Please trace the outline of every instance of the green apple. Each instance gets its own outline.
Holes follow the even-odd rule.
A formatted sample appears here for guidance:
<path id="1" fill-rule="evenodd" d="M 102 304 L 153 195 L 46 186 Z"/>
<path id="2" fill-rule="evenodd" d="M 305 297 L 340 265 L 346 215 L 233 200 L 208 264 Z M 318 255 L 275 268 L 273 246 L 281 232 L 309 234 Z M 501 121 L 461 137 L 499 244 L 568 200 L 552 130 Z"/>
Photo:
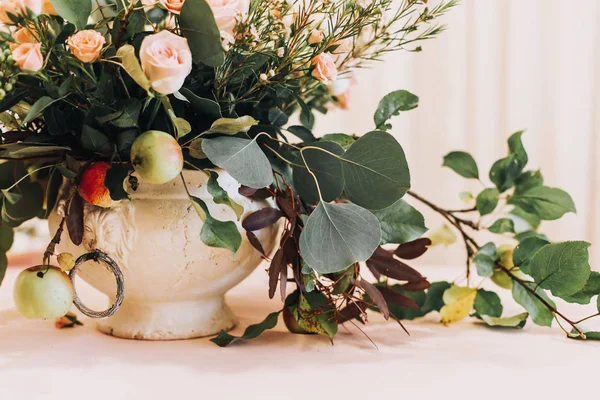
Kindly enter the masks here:
<path id="1" fill-rule="evenodd" d="M 135 170 L 143 181 L 153 184 L 163 184 L 173 180 L 182 172 L 184 160 L 181 147 L 173 136 L 161 131 L 152 130 L 144 133 L 135 140 L 132 146 L 130 154 L 131 161 Z"/>
<path id="2" fill-rule="evenodd" d="M 52 319 L 59 318 L 67 314 L 73 302 L 74 294 L 74 290 L 72 282 L 66 273 L 64 273 L 60 268 L 44 265 L 29 268 L 21 272 L 15 282 L 13 295 L 16 306 L 19 312 L 27 319 Z"/>

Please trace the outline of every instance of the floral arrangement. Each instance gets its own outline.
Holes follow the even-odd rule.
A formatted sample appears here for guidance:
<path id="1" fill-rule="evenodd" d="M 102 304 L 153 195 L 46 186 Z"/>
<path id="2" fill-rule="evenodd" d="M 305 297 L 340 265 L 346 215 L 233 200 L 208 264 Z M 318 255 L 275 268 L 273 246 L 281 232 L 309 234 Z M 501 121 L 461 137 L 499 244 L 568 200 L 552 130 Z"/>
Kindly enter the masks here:
<path id="1" fill-rule="evenodd" d="M 347 108 L 358 72 L 392 51 L 421 51 L 419 44 L 444 30 L 434 22 L 457 3 L 450 0 L 429 7 L 426 0 L 115 0 L 0 0 L 0 20 L 6 27 L 0 34 L 0 119 L 2 126 L 0 181 L 2 201 L 0 277 L 3 277 L 14 228 L 31 218 L 47 216 L 57 203 L 59 188 L 65 178 L 72 183 L 63 220 L 72 242 L 81 244 L 83 203 L 107 208 L 124 201 L 141 185 L 163 184 L 179 178 L 184 168 L 206 172 L 216 202 L 229 206 L 240 216 L 243 211 L 216 182 L 221 167 L 240 183 L 239 193 L 248 197 L 273 198 L 278 208 L 265 208 L 246 217 L 242 222 L 248 239 L 269 263 L 269 295 L 272 299 L 279 288 L 284 307 L 236 338 L 222 331 L 213 341 L 222 347 L 241 339 L 250 339 L 275 326 L 281 313 L 290 332 L 320 334 L 333 339 L 341 323 L 366 323 L 369 309 L 401 323 L 437 311 L 446 325 L 470 316 L 491 327 L 522 328 L 529 318 L 537 325 L 550 326 L 555 319 L 571 338 L 600 339 L 600 332 L 586 330 L 580 323 L 598 314 L 576 321 L 560 312 L 550 295 L 572 303 L 589 304 L 600 291 L 600 273 L 590 271 L 587 242 L 551 243 L 538 229 L 540 223 L 576 211 L 571 197 L 562 190 L 545 186 L 541 172 L 525 170 L 528 160 L 519 131 L 508 139 L 508 155 L 494 164 L 489 175 L 491 182 L 478 195 L 462 195 L 470 205 L 460 210 L 447 210 L 410 191 L 410 173 L 403 149 L 390 133 L 392 117 L 418 106 L 418 96 L 400 89 L 385 96 L 375 110 L 373 131 L 358 136 L 342 134 L 314 135 L 314 116 L 333 107 Z M 44 265 L 24 271 L 16 281 L 15 298 L 19 310 L 28 318 L 57 318 L 66 314 L 72 302 L 72 285 L 65 273 L 75 262 L 69 254 L 57 255 L 61 268 L 50 266 L 59 232 L 44 255 Z M 466 251 L 466 283 L 430 282 L 407 263 L 437 244 L 455 242 L 457 231 Z M 204 223 L 200 236 L 207 245 L 237 251 L 243 238 L 233 222 L 214 219 L 202 200 L 188 196 Z M 522 314 L 506 317 L 498 294 L 470 285 L 473 269 L 482 278 L 512 292 L 513 299 L 525 309 Z M 465 152 L 449 153 L 443 164 L 467 179 L 481 179 L 475 159 Z M 276 253 L 270 258 L 253 232 L 280 222 L 284 228 Z M 403 199 L 406 195 L 439 213 L 449 225 L 429 235 L 422 214 Z M 488 231 L 516 245 L 482 244 L 476 240 L 477 231 Z M 293 114 L 299 115 L 299 125 L 288 123 Z M 77 325 L 71 316 L 60 325 Z"/>

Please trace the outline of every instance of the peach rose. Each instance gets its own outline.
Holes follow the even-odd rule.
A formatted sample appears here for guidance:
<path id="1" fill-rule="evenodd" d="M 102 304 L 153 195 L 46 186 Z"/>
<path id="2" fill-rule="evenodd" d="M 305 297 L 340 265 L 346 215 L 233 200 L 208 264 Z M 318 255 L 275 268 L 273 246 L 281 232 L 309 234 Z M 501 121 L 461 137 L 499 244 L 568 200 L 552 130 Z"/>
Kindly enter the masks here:
<path id="1" fill-rule="evenodd" d="M 146 37 L 142 42 L 140 50 L 140 59 L 143 71 L 151 83 L 153 89 L 157 92 L 163 94 L 171 94 L 179 90 L 192 69 L 192 56 L 186 39 L 170 32 L 166 30 L 160 32 Z"/>
<path id="2" fill-rule="evenodd" d="M 232 41 L 236 24 L 247 16 L 250 5 L 250 0 L 206 0 L 214 15 L 216 23 L 220 31 L 223 38 L 229 41 Z"/>
<path id="3" fill-rule="evenodd" d="M 324 40 L 324 35 L 323 31 L 319 30 L 313 30 L 310 35 L 308 41 L 309 44 L 312 45 L 320 43 Z"/>
<path id="4" fill-rule="evenodd" d="M 44 59 L 41 52 L 41 43 L 24 43 L 16 47 L 12 52 L 12 56 L 15 61 L 22 69 L 27 70 L 34 71 L 38 71 L 43 68 L 44 63 Z"/>
<path id="5" fill-rule="evenodd" d="M 41 10 L 42 13 L 50 15 L 54 15 L 54 16 L 58 15 L 54 7 L 51 2 L 51 0 L 43 0 L 43 2 Z"/>
<path id="6" fill-rule="evenodd" d="M 336 80 L 338 73 L 336 65 L 334 59 L 332 55 L 328 53 L 322 53 L 313 58 L 311 65 L 315 67 L 312 72 L 312 76 L 316 79 L 326 84 L 329 84 Z"/>
<path id="7" fill-rule="evenodd" d="M 331 94 L 337 98 L 337 102 L 341 109 L 348 109 L 350 104 L 351 96 L 351 91 L 353 86 L 358 83 L 358 76 L 355 70 L 351 69 L 347 73 L 342 75 L 332 84 L 330 88 Z"/>
<path id="8" fill-rule="evenodd" d="M 176 14 L 180 14 L 183 4 L 185 0 L 159 0 L 160 4 L 170 12 Z"/>
<path id="9" fill-rule="evenodd" d="M 9 42 L 9 46 L 13 51 L 19 44 L 28 43 L 36 43 L 37 41 L 29 29 L 23 27 L 16 30 L 12 33 L 13 40 L 14 38 L 15 43 Z"/>
<path id="10" fill-rule="evenodd" d="M 9 25 L 15 24 L 7 14 L 11 14 L 15 16 L 22 16 L 27 14 L 27 8 L 31 9 L 35 14 L 41 13 L 42 3 L 43 0 L 0 0 L 0 22 Z"/>
<path id="11" fill-rule="evenodd" d="M 99 56 L 106 41 L 102 34 L 100 32 L 93 30 L 82 30 L 66 39 L 72 53 L 81 61 L 87 63 L 95 61 Z"/>

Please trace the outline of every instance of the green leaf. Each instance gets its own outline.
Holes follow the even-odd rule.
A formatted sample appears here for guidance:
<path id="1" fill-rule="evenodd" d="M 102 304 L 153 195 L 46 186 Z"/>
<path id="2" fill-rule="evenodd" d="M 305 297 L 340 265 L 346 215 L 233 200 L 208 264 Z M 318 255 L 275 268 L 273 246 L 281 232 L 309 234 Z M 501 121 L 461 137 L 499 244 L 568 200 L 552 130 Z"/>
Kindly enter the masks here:
<path id="1" fill-rule="evenodd" d="M 518 131 L 510 136 L 508 140 L 509 154 L 514 155 L 516 160 L 521 167 L 521 169 L 525 167 L 528 161 L 528 156 L 523 146 L 521 138 L 524 132 L 525 131 Z"/>
<path id="2" fill-rule="evenodd" d="M 249 116 L 243 116 L 238 118 L 220 118 L 214 122 L 209 130 L 205 134 L 212 134 L 216 133 L 229 135 L 233 135 L 237 134 L 241 132 L 247 133 L 250 129 L 252 127 L 258 124 L 260 122 Z"/>
<path id="3" fill-rule="evenodd" d="M 341 196 L 344 185 L 344 179 L 342 169 L 342 162 L 339 158 L 335 157 L 316 149 L 307 148 L 294 160 L 293 173 L 294 186 L 301 197 L 310 204 L 316 204 L 319 200 L 317 188 L 313 178 L 305 166 L 304 160 L 317 179 L 323 200 L 327 202 L 332 201 Z M 324 149 L 337 155 L 341 155 L 345 152 L 342 147 L 336 143 L 324 141 L 311 144 L 310 146 Z"/>
<path id="4" fill-rule="evenodd" d="M 270 162 L 257 143 L 256 138 L 252 140 L 234 137 L 226 136 L 202 140 L 202 149 L 211 162 L 229 172 L 233 178 L 237 180 L 240 184 L 253 188 L 259 189 L 270 185 L 273 181 L 273 177 Z"/>
<path id="5" fill-rule="evenodd" d="M 401 244 L 413 241 L 421 237 L 428 229 L 425 225 L 424 217 L 421 213 L 402 199 L 385 209 L 372 212 L 378 219 L 381 225 L 382 237 L 381 245 L 392 243 L 397 244 Z"/>
<path id="6" fill-rule="evenodd" d="M 345 184 L 345 192 L 348 199 L 354 203 L 367 208 L 376 210 L 388 207 L 404 196 L 410 187 L 410 173 L 403 149 L 393 136 L 385 132 L 375 131 L 366 134 L 354 143 L 342 158 L 342 162 Z"/>
<path id="7" fill-rule="evenodd" d="M 479 179 L 479 171 L 476 162 L 470 154 L 465 152 L 459 151 L 455 151 L 457 152 L 452 152 L 446 155 L 444 158 L 443 166 L 451 168 L 455 172 L 461 176 L 468 179 Z"/>
<path id="8" fill-rule="evenodd" d="M 590 277 L 591 269 L 589 263 L 589 258 L 588 249 L 591 244 L 581 241 L 573 241 L 546 245 L 536 252 L 530 262 L 530 274 L 537 284 L 542 288 L 550 290 L 554 296 L 563 298 L 574 294 L 583 288 Z"/>
<path id="9" fill-rule="evenodd" d="M 288 305 L 288 308 L 296 320 L 299 326 L 306 331 L 311 333 L 315 333 L 332 339 L 337 333 L 338 325 L 334 318 L 335 307 L 328 303 L 326 296 L 320 292 L 312 291 L 311 292 L 300 294 L 298 304 L 296 307 Z"/>
<path id="10" fill-rule="evenodd" d="M 302 140 L 303 142 L 307 143 L 311 143 L 316 141 L 317 140 L 313 134 L 311 130 L 303 126 L 297 125 L 296 125 L 286 128 L 286 130 Z"/>
<path id="11" fill-rule="evenodd" d="M 217 204 L 222 204 L 227 206 L 233 210 L 239 220 L 244 211 L 243 207 L 231 199 L 228 194 L 219 184 L 217 180 L 219 175 L 213 171 L 209 171 L 210 177 L 207 185 L 207 189 L 210 195 L 213 197 L 213 201 Z"/>
<path id="12" fill-rule="evenodd" d="M 544 180 L 542 175 L 540 171 L 527 171 L 523 173 L 516 179 L 515 194 L 520 194 L 525 192 L 533 188 L 543 186 Z"/>
<path id="13" fill-rule="evenodd" d="M 485 315 L 480 316 L 487 326 L 495 328 L 511 328 L 520 329 L 524 327 L 529 316 L 529 315 L 526 311 L 525 313 L 519 314 L 512 317 L 500 318 L 493 317 Z"/>
<path id="14" fill-rule="evenodd" d="M 50 157 L 57 156 L 66 151 L 71 151 L 70 147 L 50 145 L 42 143 L 31 143 L 18 143 L 4 144 L 0 145 L 0 157 L 8 159 L 19 159 L 37 157 Z"/>
<path id="15" fill-rule="evenodd" d="M 498 204 L 500 194 L 496 188 L 487 188 L 482 191 L 477 197 L 476 202 L 476 207 L 479 212 L 482 216 L 487 215 L 493 212 L 496 208 Z"/>
<path id="16" fill-rule="evenodd" d="M 222 222 L 212 217 L 206 204 L 199 198 L 192 196 L 190 196 L 199 215 L 204 222 L 200 236 L 203 242 L 209 247 L 224 248 L 236 253 L 241 245 L 242 238 L 236 224 L 232 221 Z"/>
<path id="17" fill-rule="evenodd" d="M 43 96 L 36 101 L 31 107 L 27 115 L 24 120 L 25 125 L 26 124 L 31 122 L 41 115 L 43 111 L 49 107 L 56 102 L 61 99 L 54 99 L 48 96 Z"/>
<path id="18" fill-rule="evenodd" d="M 519 177 L 528 161 L 528 157 L 522 143 L 521 138 L 523 131 L 519 131 L 512 135 L 508 140 L 509 154 L 507 157 L 497 161 L 492 167 L 490 171 L 490 179 L 496 186 L 500 192 L 504 192 L 514 186 L 518 177 Z"/>
<path id="19" fill-rule="evenodd" d="M 565 214 L 569 212 L 576 212 L 576 208 L 570 195 L 563 190 L 544 186 L 540 186 L 531 189 L 523 193 L 514 196 L 509 199 L 508 203 L 519 207 L 529 213 L 536 215 L 543 220 L 555 220 L 560 218 Z"/>
<path id="20" fill-rule="evenodd" d="M 589 304 L 592 298 L 600 294 L 600 272 L 592 271 L 588 280 L 584 287 L 579 291 L 570 296 L 563 297 L 564 300 L 571 303 L 585 304 Z"/>
<path id="21" fill-rule="evenodd" d="M 494 163 L 490 171 L 489 178 L 496 186 L 501 193 L 506 191 L 515 185 L 515 180 L 521 174 L 522 169 L 513 154 Z"/>
<path id="22" fill-rule="evenodd" d="M 179 18 L 180 29 L 183 35 L 188 39 L 188 43 L 192 53 L 193 58 L 196 63 L 202 63 L 210 67 L 217 67 L 223 64 L 224 60 L 224 51 L 221 39 L 221 35 L 211 8 L 205 0 L 186 0 L 183 4 Z"/>
<path id="23" fill-rule="evenodd" d="M 370 258 L 380 243 L 381 235 L 381 229 L 377 218 L 370 212 L 353 204 L 332 204 L 321 202 L 308 218 L 300 238 L 300 251 L 307 264 L 320 273 L 332 273 L 342 271 L 355 262 L 363 262 Z"/>
<path id="24" fill-rule="evenodd" d="M 494 274 L 494 269 L 496 258 L 496 246 L 494 243 L 490 242 L 480 248 L 477 253 L 473 259 L 476 265 L 478 275 L 484 277 L 492 277 Z"/>
<path id="25" fill-rule="evenodd" d="M 522 232 L 524 230 L 534 230 L 534 231 L 538 229 L 541 223 L 541 219 L 537 216 L 533 214 L 528 213 L 518 207 L 514 207 L 507 216 L 512 218 L 515 222 L 515 226 L 517 226 L 523 221 L 529 226 L 524 229 L 515 229 L 519 232 Z"/>
<path id="26" fill-rule="evenodd" d="M 128 99 L 118 103 L 119 107 L 120 114 L 117 118 L 110 120 L 110 124 L 118 128 L 135 128 L 139 127 L 138 122 L 140 116 L 142 105 L 139 99 Z"/>
<path id="27" fill-rule="evenodd" d="M 220 347 L 225 347 L 235 342 L 242 340 L 251 340 L 256 338 L 261 335 L 264 331 L 272 329 L 277 325 L 279 315 L 281 311 L 275 312 L 268 315 L 265 320 L 258 324 L 251 325 L 245 330 L 243 335 L 238 337 L 229 334 L 222 330 L 217 337 L 210 339 L 210 341 L 216 344 Z"/>
<path id="28" fill-rule="evenodd" d="M 553 319 L 553 314 L 541 301 L 524 288 L 518 282 L 513 282 L 512 287 L 512 295 L 515 301 L 522 306 L 528 311 L 536 325 L 551 327 Z M 535 292 L 554 308 L 556 308 L 555 302 L 551 301 L 542 289 L 536 287 L 535 283 L 526 283 L 531 290 L 535 289 Z"/>
<path id="29" fill-rule="evenodd" d="M 58 168 L 52 171 L 50 175 L 49 180 L 46 191 L 46 210 L 45 217 L 47 218 L 54 208 L 58 200 L 60 189 L 62 185 L 63 181 L 63 175 L 59 173 Z"/>
<path id="30" fill-rule="evenodd" d="M 498 318 L 502 315 L 503 307 L 500 298 L 496 293 L 482 289 L 478 289 L 474 304 L 474 308 L 477 315 L 481 317 L 486 316 Z"/>
<path id="31" fill-rule="evenodd" d="M 84 125 L 82 130 L 81 139 L 82 146 L 84 149 L 95 153 L 106 154 L 110 153 L 112 149 L 110 142 L 107 136 L 103 133 L 87 125 Z"/>
<path id="32" fill-rule="evenodd" d="M 51 0 L 52 5 L 58 14 L 64 19 L 74 24 L 80 30 L 85 28 L 88 20 L 92 11 L 92 2 L 89 0 Z"/>
<path id="33" fill-rule="evenodd" d="M 586 340 L 600 340 L 600 331 L 586 330 L 588 329 L 582 328 L 579 324 L 578 327 L 585 334 L 586 338 Z M 566 336 L 569 337 L 567 338 L 578 340 L 583 340 L 583 339 L 575 329 L 572 329 L 571 334 Z"/>
<path id="34" fill-rule="evenodd" d="M 417 108 L 419 103 L 419 99 L 416 95 L 404 90 L 399 90 L 387 94 L 380 102 L 374 116 L 375 127 L 379 130 L 388 130 L 393 127 L 388 122 L 393 116 L 397 116 L 402 111 L 408 111 Z"/>
<path id="35" fill-rule="evenodd" d="M 127 191 L 125 189 L 125 181 L 131 171 L 130 166 L 118 165 L 113 165 L 106 173 L 104 183 L 110 192 L 110 196 L 113 201 L 118 201 L 130 198 L 129 197 Z"/>
<path id="36" fill-rule="evenodd" d="M 189 102 L 191 107 L 216 120 L 222 117 L 222 114 L 220 106 L 216 101 L 209 99 L 200 97 L 195 94 L 186 88 L 182 88 L 179 92 Z"/>
<path id="37" fill-rule="evenodd" d="M 151 87 L 151 83 L 143 71 L 143 70 L 135 53 L 135 49 L 132 45 L 126 44 L 120 48 L 117 52 L 117 57 L 121 58 L 121 63 L 123 66 L 123 68 L 132 79 L 141 87 L 145 90 L 149 91 Z"/>
<path id="38" fill-rule="evenodd" d="M 515 249 L 513 255 L 513 262 L 515 266 L 519 267 L 521 271 L 529 275 L 531 274 L 529 264 L 534 255 L 542 248 L 551 242 L 538 237 L 530 237 L 520 242 L 518 246 Z"/>
<path id="39" fill-rule="evenodd" d="M 506 218 L 503 218 L 496 220 L 488 229 L 490 232 L 498 234 L 509 233 L 515 233 L 514 222 L 510 219 Z"/>
<path id="40" fill-rule="evenodd" d="M 354 144 L 355 140 L 352 136 L 340 133 L 335 133 L 331 134 L 327 134 L 321 137 L 320 141 L 330 141 L 339 144 L 345 150 L 347 150 Z"/>

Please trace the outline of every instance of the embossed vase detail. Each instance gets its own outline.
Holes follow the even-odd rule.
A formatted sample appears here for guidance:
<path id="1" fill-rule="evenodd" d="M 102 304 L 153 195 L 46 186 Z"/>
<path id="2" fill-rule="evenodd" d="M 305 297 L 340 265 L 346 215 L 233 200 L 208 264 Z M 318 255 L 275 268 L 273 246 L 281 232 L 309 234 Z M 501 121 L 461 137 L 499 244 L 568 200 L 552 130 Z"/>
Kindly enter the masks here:
<path id="1" fill-rule="evenodd" d="M 120 309 L 114 316 L 98 321 L 97 326 L 100 331 L 117 337 L 152 340 L 169 340 L 195 338 L 216 334 L 221 330 L 229 330 L 235 326 L 236 318 L 225 302 L 225 293 L 248 276 L 262 261 L 261 254 L 248 242 L 240 222 L 250 213 L 272 205 L 269 201 L 249 199 L 238 194 L 239 184 L 225 171 L 219 170 L 219 183 L 230 195 L 233 200 L 244 207 L 244 214 L 237 222 L 235 213 L 228 206 L 215 204 L 207 190 L 208 177 L 200 171 L 184 171 L 184 177 L 191 194 L 203 200 L 207 205 L 213 217 L 222 221 L 235 221 L 242 235 L 242 244 L 235 256 L 228 250 L 206 246 L 200 239 L 202 223 L 187 195 L 180 179 L 159 186 L 141 183 L 137 191 L 130 193 L 131 201 L 125 200 L 115 207 L 105 209 L 86 204 L 84 212 L 85 231 L 82 244 L 78 247 L 72 243 L 66 231 L 57 250 L 71 253 L 76 257 L 94 250 L 104 251 L 117 262 L 124 275 L 125 299 Z M 91 261 L 80 267 L 79 276 L 94 287 L 109 296 L 110 303 L 114 299 L 116 288 L 114 275 L 102 264 Z M 267 253 L 273 251 L 280 226 L 274 225 L 255 233 Z M 56 232 L 61 219 L 58 210 L 61 202 L 49 217 L 50 233 Z"/>

